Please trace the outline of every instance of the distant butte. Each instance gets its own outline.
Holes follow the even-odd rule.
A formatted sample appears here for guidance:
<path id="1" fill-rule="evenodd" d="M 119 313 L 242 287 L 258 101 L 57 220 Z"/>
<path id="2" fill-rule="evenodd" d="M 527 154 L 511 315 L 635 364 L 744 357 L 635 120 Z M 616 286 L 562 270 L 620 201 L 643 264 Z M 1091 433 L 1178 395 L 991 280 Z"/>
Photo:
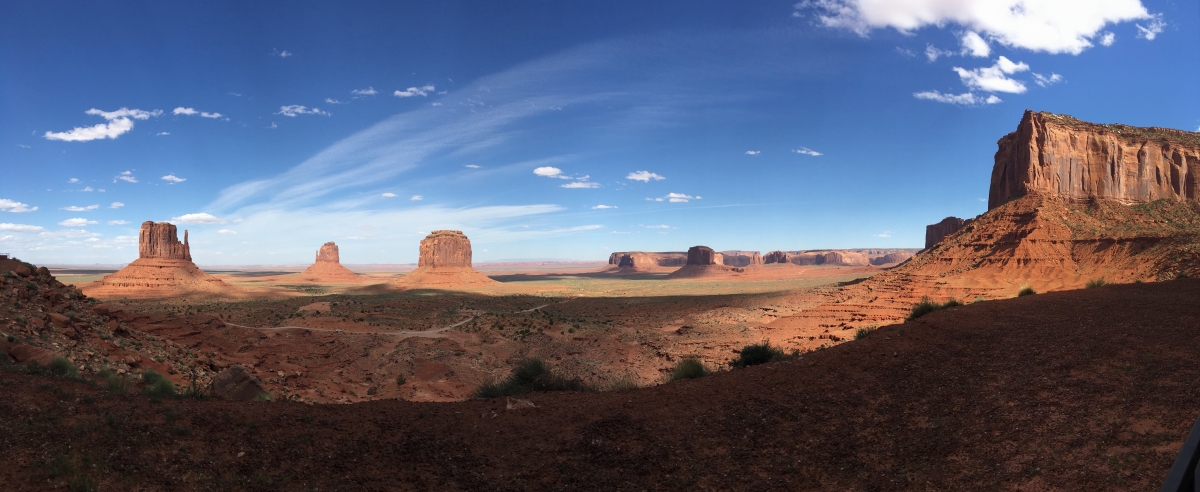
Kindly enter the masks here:
<path id="1" fill-rule="evenodd" d="M 472 263 L 472 251 L 470 241 L 460 230 L 435 230 L 420 242 L 418 268 L 393 283 L 406 288 L 423 288 L 452 289 L 490 286 L 499 283 L 473 269 Z"/>
<path id="2" fill-rule="evenodd" d="M 366 277 L 358 275 L 340 264 L 340 258 L 338 246 L 331 241 L 323 244 L 316 254 L 315 262 L 301 274 L 306 280 L 317 282 L 339 283 L 362 282 Z"/>
<path id="3" fill-rule="evenodd" d="M 146 221 L 141 226 L 139 237 L 139 258 L 124 268 L 84 287 L 86 295 L 97 297 L 163 297 L 185 294 L 226 294 L 236 292 L 235 288 L 200 270 L 192 261 L 187 236 L 188 232 L 184 230 L 184 242 L 179 242 L 176 226 L 165 222 Z"/>

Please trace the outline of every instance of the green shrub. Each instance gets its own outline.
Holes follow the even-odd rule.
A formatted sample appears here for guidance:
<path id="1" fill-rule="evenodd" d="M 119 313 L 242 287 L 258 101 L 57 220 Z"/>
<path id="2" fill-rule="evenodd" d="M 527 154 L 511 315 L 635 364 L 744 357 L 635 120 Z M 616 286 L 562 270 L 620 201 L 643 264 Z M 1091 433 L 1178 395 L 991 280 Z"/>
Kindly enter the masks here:
<path id="1" fill-rule="evenodd" d="M 18 315 L 15 318 L 15 320 L 18 324 L 23 325 L 27 322 L 26 318 L 24 316 Z"/>
<path id="2" fill-rule="evenodd" d="M 109 393 L 116 394 L 123 394 L 128 392 L 132 387 L 132 383 L 129 379 L 122 375 L 114 374 L 110 372 L 108 376 L 106 376 L 106 389 Z"/>
<path id="3" fill-rule="evenodd" d="M 152 385 L 158 381 L 165 378 L 161 374 L 152 369 L 148 369 L 142 373 L 142 380 L 146 383 Z"/>
<path id="4" fill-rule="evenodd" d="M 1091 288 L 1100 287 L 1106 285 L 1106 282 L 1103 276 L 1099 278 L 1090 280 L 1085 283 L 1085 288 Z"/>
<path id="5" fill-rule="evenodd" d="M 396 378 L 396 382 L 398 386 L 402 386 L 402 385 L 406 384 L 407 380 L 405 376 L 401 375 Z"/>
<path id="6" fill-rule="evenodd" d="M 26 286 L 27 290 L 34 290 L 36 291 L 38 287 L 36 283 L 32 281 L 27 281 Z"/>
<path id="7" fill-rule="evenodd" d="M 1022 288 L 1018 293 L 1018 297 L 1037 294 L 1036 293 L 1031 287 L 1025 286 L 1027 287 Z"/>
<path id="8" fill-rule="evenodd" d="M 78 374 L 78 370 L 72 362 L 62 357 L 54 357 L 49 366 L 50 373 L 56 376 L 65 377 L 76 377 Z"/>
<path id="9" fill-rule="evenodd" d="M 632 374 L 628 374 L 612 379 L 604 388 L 605 391 L 613 391 L 637 389 L 641 387 L 640 386 L 635 378 Z"/>
<path id="10" fill-rule="evenodd" d="M 913 320 L 934 311 L 952 307 L 961 306 L 962 303 L 954 299 L 952 299 L 944 303 L 938 303 L 925 296 L 921 301 L 914 305 L 907 320 Z"/>
<path id="11" fill-rule="evenodd" d="M 689 357 L 681 360 L 676 364 L 670 375 L 670 381 L 676 381 L 686 379 L 694 379 L 706 376 L 708 372 L 699 359 Z"/>
<path id="12" fill-rule="evenodd" d="M 502 380 L 486 383 L 478 388 L 473 395 L 477 398 L 489 398 L 518 395 L 536 391 L 593 391 L 594 389 L 578 378 L 570 378 L 554 373 L 541 359 L 533 358 L 527 358 L 520 362 L 508 377 Z"/>
<path id="13" fill-rule="evenodd" d="M 785 358 L 784 352 L 780 349 L 771 345 L 768 341 L 765 340 L 759 343 L 745 346 L 739 353 L 739 357 L 735 361 L 731 362 L 731 366 L 740 368 L 781 360 Z"/>
<path id="14" fill-rule="evenodd" d="M 863 327 L 857 329 L 855 333 L 855 340 L 859 340 L 865 338 L 878 329 L 875 327 Z"/>
<path id="15" fill-rule="evenodd" d="M 159 378 L 146 389 L 146 393 L 153 398 L 157 398 L 176 397 L 178 394 L 174 383 L 165 378 Z"/>

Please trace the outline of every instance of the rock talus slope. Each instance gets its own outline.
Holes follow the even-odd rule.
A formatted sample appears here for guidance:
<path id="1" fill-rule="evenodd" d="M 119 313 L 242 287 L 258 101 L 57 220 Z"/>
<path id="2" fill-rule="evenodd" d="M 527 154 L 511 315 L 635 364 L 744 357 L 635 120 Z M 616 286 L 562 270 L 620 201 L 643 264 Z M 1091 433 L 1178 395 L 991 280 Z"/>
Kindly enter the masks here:
<path id="1" fill-rule="evenodd" d="M 236 294 L 237 289 L 202 271 L 192 261 L 186 231 L 184 231 L 184 243 L 178 240 L 176 226 L 171 223 L 146 221 L 142 224 L 139 236 L 139 258 L 121 270 L 83 287 L 84 292 L 93 297 L 162 297 L 192 294 Z"/>
<path id="2" fill-rule="evenodd" d="M 991 179 L 989 209 L 996 208 L 1008 200 L 1034 193 L 1058 196 L 1071 201 L 1088 202 L 1100 199 L 1111 199 L 1125 204 L 1146 203 L 1159 199 L 1196 200 L 1200 191 L 1200 134 L 1173 129 L 1132 127 L 1118 124 L 1103 125 L 1084 122 L 1066 115 L 1026 111 L 1016 131 L 1000 138 Z"/>
<path id="3" fill-rule="evenodd" d="M 472 253 L 470 241 L 461 231 L 449 230 L 436 230 L 420 242 L 418 268 L 393 283 L 408 288 L 432 288 L 447 289 L 481 287 L 498 284 L 499 283 L 475 270 L 472 266 Z"/>

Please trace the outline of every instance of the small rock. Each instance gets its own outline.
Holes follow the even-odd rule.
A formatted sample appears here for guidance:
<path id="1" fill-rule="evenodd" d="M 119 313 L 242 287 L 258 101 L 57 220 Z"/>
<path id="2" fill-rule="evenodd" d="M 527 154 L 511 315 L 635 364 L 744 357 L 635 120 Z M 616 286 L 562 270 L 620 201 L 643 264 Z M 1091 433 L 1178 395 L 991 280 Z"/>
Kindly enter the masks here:
<path id="1" fill-rule="evenodd" d="M 506 410 L 514 410 L 532 408 L 538 408 L 533 402 L 523 399 L 518 399 L 506 398 L 507 401 L 506 406 Z"/>
<path id="2" fill-rule="evenodd" d="M 259 379 L 252 374 L 244 367 L 240 365 L 235 365 L 222 371 L 212 379 L 212 394 L 219 398 L 236 401 L 252 401 L 267 393 Z"/>

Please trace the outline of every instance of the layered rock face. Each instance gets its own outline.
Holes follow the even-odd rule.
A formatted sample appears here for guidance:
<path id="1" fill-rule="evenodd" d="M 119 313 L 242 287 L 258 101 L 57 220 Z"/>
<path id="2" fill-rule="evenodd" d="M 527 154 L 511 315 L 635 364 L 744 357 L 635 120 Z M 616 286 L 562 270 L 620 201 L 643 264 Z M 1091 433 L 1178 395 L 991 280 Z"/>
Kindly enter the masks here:
<path id="1" fill-rule="evenodd" d="M 716 254 L 713 249 L 705 246 L 694 246 L 689 249 L 687 255 L 687 265 L 711 265 L 716 264 L 715 258 Z"/>
<path id="2" fill-rule="evenodd" d="M 926 229 L 925 249 L 930 249 L 941 241 L 946 237 L 962 229 L 969 221 L 955 217 L 947 217 L 936 224 L 928 225 Z"/>
<path id="3" fill-rule="evenodd" d="M 1153 127 L 1143 128 L 1116 124 L 1106 125 L 1087 123 L 1065 115 L 1026 111 L 1016 131 L 1000 138 L 995 156 L 989 195 L 989 209 L 993 209 L 1012 199 L 1031 194 L 1055 196 L 1075 202 L 1090 202 L 1100 199 L 1111 199 L 1126 204 L 1145 203 L 1160 199 L 1197 200 L 1200 192 L 1200 133 Z"/>
<path id="4" fill-rule="evenodd" d="M 323 244 L 317 252 L 314 264 L 301 273 L 306 280 L 316 282 L 360 282 L 366 278 L 356 274 L 340 264 L 340 256 L 338 246 L 331 241 Z"/>
<path id="5" fill-rule="evenodd" d="M 722 258 L 721 263 L 728 266 L 743 267 L 759 265 L 763 265 L 763 260 L 759 252 L 755 251 L 748 251 L 730 250 L 719 252 Z"/>
<path id="6" fill-rule="evenodd" d="M 461 231 L 447 230 L 436 230 L 421 241 L 419 249 L 419 260 L 417 269 L 405 275 L 395 283 L 407 288 L 430 288 L 447 289 L 481 287 L 497 284 L 497 282 L 473 269 L 472 264 L 472 253 L 470 241 Z"/>
<path id="7" fill-rule="evenodd" d="M 676 279 L 685 278 L 724 277 L 744 273 L 744 268 L 728 266 L 722 263 L 723 255 L 706 246 L 694 246 L 688 249 L 687 258 L 687 264 L 669 275 L 668 278 Z"/>
<path id="8" fill-rule="evenodd" d="M 914 254 L 910 253 L 886 253 L 886 254 L 879 256 L 870 259 L 870 264 L 878 266 L 882 265 L 897 264 L 903 262 L 911 258 Z"/>
<path id="9" fill-rule="evenodd" d="M 776 250 L 769 253 L 763 257 L 764 264 L 787 263 L 789 262 L 789 255 L 782 251 Z"/>
<path id="10" fill-rule="evenodd" d="M 139 258 L 157 258 L 192 261 L 188 239 L 188 231 L 184 230 L 184 242 L 180 243 L 178 239 L 177 229 L 174 224 L 163 222 L 156 223 L 152 221 L 147 221 L 142 223 L 139 235 Z"/>
<path id="11" fill-rule="evenodd" d="M 192 262 L 186 231 L 184 231 L 185 240 L 181 243 L 178 239 L 176 226 L 171 223 L 146 221 L 142 224 L 139 236 L 139 258 L 120 270 L 82 288 L 87 295 L 98 297 L 163 297 L 193 294 L 233 294 L 238 290 L 202 271 Z"/>
<path id="12" fill-rule="evenodd" d="M 687 261 L 687 254 L 683 252 L 615 252 L 610 255 L 608 269 L 624 272 L 636 271 L 641 272 L 648 272 L 664 270 L 670 268 L 675 268 L 685 265 Z"/>

